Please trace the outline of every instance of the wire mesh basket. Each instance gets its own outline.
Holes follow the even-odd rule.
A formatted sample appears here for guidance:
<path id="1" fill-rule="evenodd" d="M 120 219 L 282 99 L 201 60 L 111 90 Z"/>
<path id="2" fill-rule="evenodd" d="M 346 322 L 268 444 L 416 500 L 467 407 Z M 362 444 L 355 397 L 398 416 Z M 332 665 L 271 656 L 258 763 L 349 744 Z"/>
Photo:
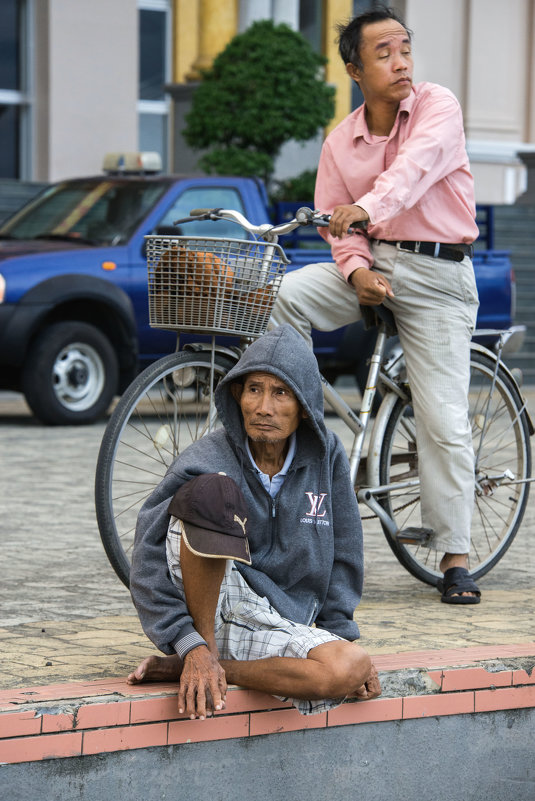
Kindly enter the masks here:
<path id="1" fill-rule="evenodd" d="M 288 260 L 280 246 L 264 242 L 206 237 L 171 237 L 151 235 L 145 237 L 147 248 L 149 319 L 151 327 L 184 332 L 224 334 L 257 337 L 265 332 L 268 322 Z"/>

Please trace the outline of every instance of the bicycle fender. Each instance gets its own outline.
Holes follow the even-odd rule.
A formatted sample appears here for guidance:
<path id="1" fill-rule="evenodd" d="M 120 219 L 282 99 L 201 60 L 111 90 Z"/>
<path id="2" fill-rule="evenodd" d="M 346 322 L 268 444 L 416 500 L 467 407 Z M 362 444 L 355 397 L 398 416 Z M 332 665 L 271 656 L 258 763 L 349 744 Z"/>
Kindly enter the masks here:
<path id="1" fill-rule="evenodd" d="M 375 419 L 371 434 L 368 448 L 366 477 L 368 486 L 372 487 L 380 485 L 380 458 L 386 427 L 395 405 L 398 400 L 399 395 L 393 392 L 388 392 L 384 397 Z"/>
<path id="2" fill-rule="evenodd" d="M 535 432 L 535 428 L 523 397 L 520 388 L 516 379 L 506 364 L 502 361 L 500 361 L 500 366 L 511 382 L 517 395 L 520 404 L 523 408 L 523 412 L 526 416 L 526 420 L 529 432 L 531 437 Z M 476 351 L 490 359 L 496 364 L 498 361 L 498 357 L 496 353 L 482 345 L 472 341 L 470 346 L 472 351 Z"/>
<path id="3" fill-rule="evenodd" d="M 233 360 L 236 362 L 241 358 L 243 351 L 238 348 L 226 347 L 217 343 L 214 345 L 214 353 L 224 356 Z M 197 342 L 195 343 L 189 343 L 184 345 L 183 351 L 204 352 L 212 352 L 212 343 L 206 342 Z"/>

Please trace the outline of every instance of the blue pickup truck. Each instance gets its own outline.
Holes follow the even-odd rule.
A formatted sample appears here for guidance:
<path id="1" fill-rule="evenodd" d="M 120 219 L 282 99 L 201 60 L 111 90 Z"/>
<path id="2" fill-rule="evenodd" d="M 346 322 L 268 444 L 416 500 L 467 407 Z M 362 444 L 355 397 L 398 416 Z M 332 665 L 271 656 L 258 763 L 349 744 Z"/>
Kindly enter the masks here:
<path id="1" fill-rule="evenodd" d="M 67 425 L 93 422 L 105 412 L 113 397 L 123 391 L 140 369 L 175 348 L 175 334 L 149 327 L 144 236 L 150 233 L 179 233 L 172 222 L 187 216 L 192 208 L 234 208 L 255 223 L 268 222 L 270 211 L 264 184 L 252 178 L 191 176 L 149 174 L 138 167 L 134 174 L 115 168 L 100 176 L 66 180 L 50 186 L 0 226 L 0 388 L 22 391 L 35 416 L 46 424 Z M 484 328 L 506 328 L 512 324 L 514 309 L 513 275 L 507 253 L 479 249 L 474 261 L 481 302 L 478 326 Z M 327 334 L 315 332 L 314 345 L 321 366 L 331 380 L 337 375 L 357 370 L 357 355 L 363 352 L 358 325 Z M 289 269 L 330 258 L 330 253 L 319 236 L 312 240 L 280 241 L 291 261 Z M 231 222 L 197 221 L 187 225 L 187 234 L 245 238 L 244 229 Z"/>

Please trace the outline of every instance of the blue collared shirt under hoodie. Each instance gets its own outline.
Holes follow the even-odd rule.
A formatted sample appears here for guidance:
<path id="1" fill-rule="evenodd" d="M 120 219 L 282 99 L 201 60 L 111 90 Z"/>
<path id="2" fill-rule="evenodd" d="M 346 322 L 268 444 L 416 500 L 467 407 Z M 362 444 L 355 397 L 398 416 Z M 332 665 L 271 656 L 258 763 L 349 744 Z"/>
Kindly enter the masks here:
<path id="1" fill-rule="evenodd" d="M 262 484 L 271 497 L 275 498 L 286 477 L 290 465 L 294 457 L 296 446 L 296 437 L 294 432 L 290 437 L 288 452 L 281 470 L 270 479 L 269 475 L 262 472 L 255 463 L 253 455 L 251 451 L 249 442 L 247 437 L 245 437 L 245 448 L 248 455 L 253 466 L 256 470 L 259 478 Z"/>

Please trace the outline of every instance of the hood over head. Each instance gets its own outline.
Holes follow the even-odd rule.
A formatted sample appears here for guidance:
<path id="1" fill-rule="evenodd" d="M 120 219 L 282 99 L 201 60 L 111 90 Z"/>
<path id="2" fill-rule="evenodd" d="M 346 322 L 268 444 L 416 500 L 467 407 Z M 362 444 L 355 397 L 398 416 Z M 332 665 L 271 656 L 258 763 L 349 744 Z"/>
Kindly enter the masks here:
<path id="1" fill-rule="evenodd" d="M 323 416 L 323 395 L 320 374 L 315 356 L 301 335 L 289 324 L 284 324 L 268 332 L 254 342 L 247 348 L 239 361 L 217 386 L 215 400 L 220 418 L 228 433 L 235 442 L 241 443 L 246 438 L 240 409 L 231 392 L 230 386 L 235 380 L 253 372 L 267 372 L 280 378 L 294 393 L 308 416 L 300 422 L 298 432 L 306 426 L 315 434 L 313 448 L 318 456 L 323 457 L 325 451 L 326 431 Z"/>

